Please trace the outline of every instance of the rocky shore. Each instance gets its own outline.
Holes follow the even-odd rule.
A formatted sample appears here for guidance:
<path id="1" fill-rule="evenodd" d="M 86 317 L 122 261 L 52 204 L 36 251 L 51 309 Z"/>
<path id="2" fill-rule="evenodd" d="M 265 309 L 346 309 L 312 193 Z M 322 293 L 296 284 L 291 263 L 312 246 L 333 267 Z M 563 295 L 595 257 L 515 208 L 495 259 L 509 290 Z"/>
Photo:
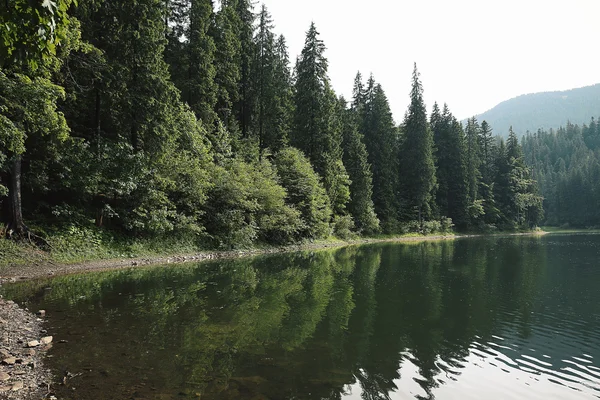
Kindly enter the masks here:
<path id="1" fill-rule="evenodd" d="M 43 327 L 43 311 L 37 316 L 25 309 L 21 309 L 14 301 L 0 299 L 0 399 L 23 400 L 52 399 L 53 397 L 50 392 L 50 385 L 52 378 L 51 372 L 45 368 L 43 362 L 44 354 L 52 345 L 52 337 L 46 336 L 46 332 Z"/>

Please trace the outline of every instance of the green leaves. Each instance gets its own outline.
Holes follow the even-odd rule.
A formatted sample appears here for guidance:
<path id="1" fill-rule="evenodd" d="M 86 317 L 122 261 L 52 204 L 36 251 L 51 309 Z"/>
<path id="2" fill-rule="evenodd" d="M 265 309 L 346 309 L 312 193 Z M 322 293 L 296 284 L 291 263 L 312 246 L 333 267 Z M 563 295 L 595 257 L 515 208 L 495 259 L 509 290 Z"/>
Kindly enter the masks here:
<path id="1" fill-rule="evenodd" d="M 10 6 L 0 8 L 0 26 L 4 26 L 0 31 L 0 66 L 5 68 L 15 65 L 28 65 L 31 69 L 36 69 L 42 63 L 56 54 L 56 47 L 65 37 L 69 22 L 67 12 L 72 0 L 44 0 L 40 3 L 23 0 L 10 0 Z"/>

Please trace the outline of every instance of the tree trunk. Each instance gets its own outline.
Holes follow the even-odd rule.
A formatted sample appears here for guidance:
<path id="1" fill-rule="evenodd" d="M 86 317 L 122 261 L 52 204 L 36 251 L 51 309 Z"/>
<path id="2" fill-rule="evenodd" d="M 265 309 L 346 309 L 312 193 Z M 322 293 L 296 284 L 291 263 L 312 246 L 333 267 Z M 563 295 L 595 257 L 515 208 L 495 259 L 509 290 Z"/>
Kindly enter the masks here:
<path id="1" fill-rule="evenodd" d="M 28 230 L 24 223 L 22 215 L 21 186 L 21 177 L 22 155 L 16 155 L 12 163 L 11 176 L 11 181 L 9 190 L 10 212 L 10 217 L 8 223 L 8 231 L 11 236 L 15 235 L 18 237 L 24 237 Z"/>

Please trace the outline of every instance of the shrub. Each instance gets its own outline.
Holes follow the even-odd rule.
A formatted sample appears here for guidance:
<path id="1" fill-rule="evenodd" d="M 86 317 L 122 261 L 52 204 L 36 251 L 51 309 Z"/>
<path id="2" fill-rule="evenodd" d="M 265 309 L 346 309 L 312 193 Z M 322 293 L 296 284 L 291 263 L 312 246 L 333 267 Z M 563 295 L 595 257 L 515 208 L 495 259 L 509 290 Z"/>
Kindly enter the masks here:
<path id="1" fill-rule="evenodd" d="M 287 202 L 299 211 L 304 225 L 298 232 L 298 237 L 319 238 L 327 237 L 329 233 L 329 223 L 331 216 L 331 210 L 327 194 L 318 176 L 313 169 L 309 161 L 298 149 L 288 147 L 281 150 L 274 158 L 274 162 L 280 182 L 287 192 Z"/>
<path id="2" fill-rule="evenodd" d="M 342 216 L 335 216 L 334 218 L 333 225 L 334 235 L 339 238 L 344 239 L 349 239 L 357 235 L 353 233 L 354 227 L 354 223 L 353 218 L 349 215 Z"/>

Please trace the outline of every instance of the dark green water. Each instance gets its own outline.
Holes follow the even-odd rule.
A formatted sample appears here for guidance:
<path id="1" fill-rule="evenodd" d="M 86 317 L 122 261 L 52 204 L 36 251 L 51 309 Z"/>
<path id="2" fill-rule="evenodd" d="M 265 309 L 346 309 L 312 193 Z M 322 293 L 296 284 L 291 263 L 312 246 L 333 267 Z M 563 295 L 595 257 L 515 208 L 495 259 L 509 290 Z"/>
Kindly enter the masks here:
<path id="1" fill-rule="evenodd" d="M 600 397 L 600 235 L 548 235 L 544 237 L 518 237 L 473 239 L 415 244 L 385 244 L 192 265 L 159 267 L 82 275 L 4 286 L 3 293 L 34 310 L 47 309 L 47 328 L 56 341 L 47 363 L 60 378 L 67 372 L 78 375 L 67 380 L 67 385 L 55 385 L 59 399 L 161 399 L 182 398 L 263 400 L 268 399 L 592 399 Z"/>

